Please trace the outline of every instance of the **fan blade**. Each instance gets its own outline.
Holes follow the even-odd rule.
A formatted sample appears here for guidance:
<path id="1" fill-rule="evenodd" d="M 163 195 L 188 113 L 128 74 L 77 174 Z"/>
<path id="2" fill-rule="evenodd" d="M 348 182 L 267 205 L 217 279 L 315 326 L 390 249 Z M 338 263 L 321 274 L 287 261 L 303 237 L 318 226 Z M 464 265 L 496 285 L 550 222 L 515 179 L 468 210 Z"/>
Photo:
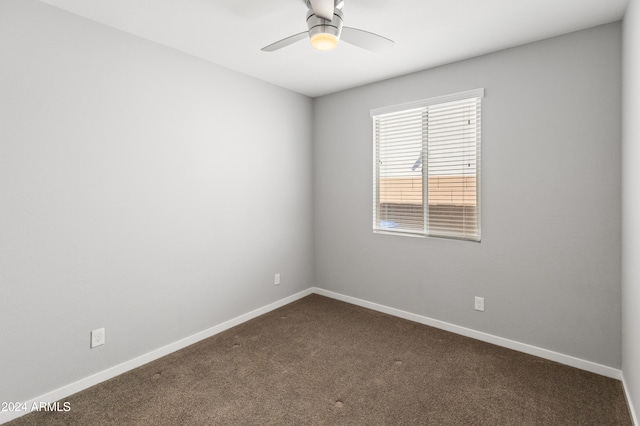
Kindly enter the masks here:
<path id="1" fill-rule="evenodd" d="M 334 4 L 335 6 L 334 0 L 309 0 L 311 7 L 316 15 L 321 18 L 331 21 L 333 20 L 334 10 Z"/>
<path id="2" fill-rule="evenodd" d="M 341 34 L 340 39 L 346 42 L 361 48 L 372 51 L 381 51 L 389 48 L 395 45 L 393 41 L 382 36 L 373 33 L 358 29 L 349 27 L 343 27 Z"/>
<path id="3" fill-rule="evenodd" d="M 308 32 L 305 31 L 291 36 L 278 41 L 263 48 L 260 50 L 267 52 L 271 52 L 283 48 L 303 39 L 308 37 Z"/>

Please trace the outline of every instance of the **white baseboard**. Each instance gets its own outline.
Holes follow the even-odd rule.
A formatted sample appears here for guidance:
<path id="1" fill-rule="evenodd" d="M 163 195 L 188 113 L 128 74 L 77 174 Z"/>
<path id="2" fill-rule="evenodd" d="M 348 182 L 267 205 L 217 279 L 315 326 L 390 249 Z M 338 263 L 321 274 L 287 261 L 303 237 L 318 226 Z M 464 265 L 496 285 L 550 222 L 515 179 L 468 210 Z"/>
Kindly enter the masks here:
<path id="1" fill-rule="evenodd" d="M 212 336 L 297 300 L 313 293 L 313 288 L 308 289 L 242 315 L 190 336 L 147 353 L 130 360 L 44 394 L 26 402 L 24 406 L 28 408 L 41 403 L 53 403 L 102 382 L 136 368 Z M 11 421 L 28 413 L 30 411 L 5 411 L 0 413 L 0 424 Z"/>
<path id="2" fill-rule="evenodd" d="M 318 294 L 377 311 L 458 334 L 539 357 L 584 370 L 615 379 L 622 380 L 621 370 L 571 356 L 493 335 L 408 312 L 338 293 L 314 287 L 313 292 Z"/>
<path id="3" fill-rule="evenodd" d="M 631 397 L 629 393 L 626 381 L 625 382 L 624 374 L 622 374 L 622 382 L 626 400 L 629 411 L 632 418 L 633 425 L 640 426 L 640 422 L 639 424 L 638 419 Z"/>

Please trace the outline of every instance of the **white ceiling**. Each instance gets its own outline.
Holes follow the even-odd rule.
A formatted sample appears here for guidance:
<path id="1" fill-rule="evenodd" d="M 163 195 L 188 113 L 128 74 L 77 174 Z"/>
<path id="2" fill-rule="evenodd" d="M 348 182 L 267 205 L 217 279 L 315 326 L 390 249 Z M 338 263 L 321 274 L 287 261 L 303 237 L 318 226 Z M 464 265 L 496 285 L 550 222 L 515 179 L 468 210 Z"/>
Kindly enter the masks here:
<path id="1" fill-rule="evenodd" d="M 303 0 L 39 0 L 46 3 L 138 36 L 173 48 L 288 89 L 314 97 L 554 36 L 622 19 L 629 0 L 345 0 L 344 13 L 345 25 L 377 33 L 395 41 L 395 46 L 389 51 L 374 53 L 342 43 L 332 52 L 315 51 L 306 40 L 272 53 L 262 52 L 261 48 L 280 39 L 306 30 L 305 16 L 307 9 Z"/>

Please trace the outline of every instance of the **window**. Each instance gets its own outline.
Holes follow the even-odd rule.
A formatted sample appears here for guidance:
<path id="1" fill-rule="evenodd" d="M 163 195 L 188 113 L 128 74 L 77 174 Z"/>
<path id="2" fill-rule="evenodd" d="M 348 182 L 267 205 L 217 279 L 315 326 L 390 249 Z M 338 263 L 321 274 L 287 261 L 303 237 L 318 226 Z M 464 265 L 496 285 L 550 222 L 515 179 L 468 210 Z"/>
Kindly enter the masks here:
<path id="1" fill-rule="evenodd" d="M 470 91 L 391 107 L 372 110 L 374 141 L 374 195 L 373 226 L 374 232 L 449 238 L 480 241 L 480 194 L 481 100 L 484 95 L 484 89 Z"/>

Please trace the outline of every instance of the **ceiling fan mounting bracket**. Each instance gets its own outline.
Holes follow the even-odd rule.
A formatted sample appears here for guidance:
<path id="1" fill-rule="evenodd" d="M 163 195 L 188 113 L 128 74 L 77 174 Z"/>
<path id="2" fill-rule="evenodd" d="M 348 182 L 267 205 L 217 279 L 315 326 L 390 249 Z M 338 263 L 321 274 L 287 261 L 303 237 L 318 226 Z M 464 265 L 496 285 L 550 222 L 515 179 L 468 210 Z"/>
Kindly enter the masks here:
<path id="1" fill-rule="evenodd" d="M 344 6 L 344 0 L 334 0 L 334 9 L 337 9 L 342 10 Z M 313 9 L 313 7 L 311 3 L 311 0 L 302 0 L 306 5 L 308 9 Z"/>

